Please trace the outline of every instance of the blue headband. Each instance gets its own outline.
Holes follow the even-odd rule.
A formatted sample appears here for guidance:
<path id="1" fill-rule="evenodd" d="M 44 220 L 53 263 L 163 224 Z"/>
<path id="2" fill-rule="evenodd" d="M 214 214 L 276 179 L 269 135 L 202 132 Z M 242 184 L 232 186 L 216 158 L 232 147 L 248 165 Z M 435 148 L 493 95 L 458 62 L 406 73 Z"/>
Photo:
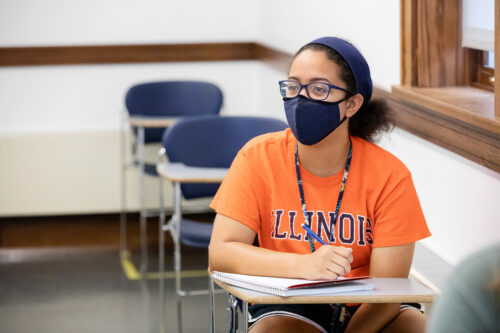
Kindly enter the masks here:
<path id="1" fill-rule="evenodd" d="M 372 84 L 369 66 L 359 50 L 350 43 L 342 39 L 335 37 L 323 37 L 314 40 L 308 44 L 321 44 L 330 48 L 340 54 L 350 67 L 356 80 L 357 92 L 363 96 L 364 100 L 363 105 L 365 105 L 372 96 Z"/>

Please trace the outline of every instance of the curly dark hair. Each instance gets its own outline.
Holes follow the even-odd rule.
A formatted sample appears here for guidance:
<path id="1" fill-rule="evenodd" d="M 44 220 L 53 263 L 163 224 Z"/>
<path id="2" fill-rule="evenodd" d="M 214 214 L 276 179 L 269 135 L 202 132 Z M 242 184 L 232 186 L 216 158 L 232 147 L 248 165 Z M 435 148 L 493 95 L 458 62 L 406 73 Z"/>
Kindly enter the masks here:
<path id="1" fill-rule="evenodd" d="M 395 125 L 394 115 L 386 100 L 381 98 L 371 98 L 368 102 L 363 105 L 354 116 L 349 119 L 349 133 L 354 136 L 357 136 L 368 141 L 373 142 L 377 140 L 382 133 L 393 129 Z M 349 65 L 339 53 L 329 47 L 322 44 L 311 43 L 304 46 L 295 54 L 294 59 L 302 52 L 306 50 L 323 51 L 329 59 L 338 65 L 341 69 L 340 77 L 345 84 L 348 91 L 356 92 L 357 90 L 355 77 Z"/>

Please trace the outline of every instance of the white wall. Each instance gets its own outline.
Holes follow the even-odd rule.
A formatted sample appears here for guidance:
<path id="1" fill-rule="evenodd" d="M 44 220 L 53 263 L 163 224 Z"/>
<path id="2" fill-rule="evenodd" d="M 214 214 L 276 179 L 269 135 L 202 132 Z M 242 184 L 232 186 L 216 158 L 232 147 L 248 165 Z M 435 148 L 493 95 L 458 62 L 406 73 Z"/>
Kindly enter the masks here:
<path id="1" fill-rule="evenodd" d="M 400 24 L 399 1 L 395 0 L 369 1 L 365 0 L 336 1 L 326 0 L 317 0 L 307 4 L 303 1 L 293 0 L 276 0 L 270 1 L 260 0 L 259 16 L 260 42 L 293 54 L 303 45 L 318 37 L 329 36 L 338 36 L 349 40 L 359 48 L 371 66 L 372 75 L 377 85 L 389 90 L 390 86 L 400 81 Z"/>
<path id="2" fill-rule="evenodd" d="M 255 40 L 257 36 L 257 6 L 251 1 L 214 0 L 210 1 L 190 0 L 175 1 L 170 0 L 50 0 L 38 1 L 34 0 L 1 0 L 0 5 L 0 46 L 78 45 L 172 43 L 230 41 L 242 41 Z"/>
<path id="3" fill-rule="evenodd" d="M 224 112 L 232 114 L 251 114 L 258 106 L 258 100 L 256 96 L 259 64 L 254 61 L 233 61 L 231 62 L 215 62 L 144 64 L 49 66 L 15 67 L 0 68 L 0 130 L 0 134 L 70 132 L 78 131 L 117 130 L 119 123 L 119 112 L 124 110 L 124 97 L 127 90 L 132 84 L 155 80 L 168 80 L 172 79 L 201 80 L 212 82 L 220 86 L 224 94 Z M 239 77 L 245 77 L 244 90 L 238 82 Z M 252 96 L 242 104 L 247 95 Z"/>
<path id="4" fill-rule="evenodd" d="M 54 66 L 7 68 L 0 69 L 0 182 L 0 215 L 42 215 L 46 214 L 111 212 L 120 210 L 120 155 L 119 134 L 120 114 L 124 109 L 123 101 L 126 90 L 134 83 L 152 80 L 187 79 L 203 80 L 214 82 L 222 89 L 224 96 L 223 114 L 237 115 L 252 114 L 259 109 L 259 70 L 262 65 L 252 61 L 225 62 L 112 65 Z M 134 168 L 128 172 L 128 209 L 137 209 L 137 175 Z M 148 180 L 148 193 L 147 206 L 157 207 L 157 186 L 154 181 Z M 149 160 L 155 161 L 158 147 L 152 147 L 148 152 Z M 245 78 L 244 90 L 240 84 L 235 73 Z"/>
<path id="5" fill-rule="evenodd" d="M 500 208 L 499 204 L 500 192 L 500 173 L 491 170 L 402 130 L 396 129 L 393 133 L 383 138 L 381 145 L 400 158 L 412 172 L 412 176 L 430 229 L 433 235 L 422 242 L 451 263 L 456 263 L 472 252 L 500 240 Z"/>

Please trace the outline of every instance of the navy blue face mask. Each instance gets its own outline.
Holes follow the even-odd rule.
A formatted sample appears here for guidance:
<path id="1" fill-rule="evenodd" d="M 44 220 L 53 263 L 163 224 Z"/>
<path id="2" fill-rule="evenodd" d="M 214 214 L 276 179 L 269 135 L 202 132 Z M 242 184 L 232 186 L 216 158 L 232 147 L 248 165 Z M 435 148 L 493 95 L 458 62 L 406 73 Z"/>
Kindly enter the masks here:
<path id="1" fill-rule="evenodd" d="M 336 102 L 329 102 L 313 100 L 301 95 L 291 98 L 283 98 L 287 121 L 293 134 L 299 142 L 305 145 L 313 145 L 319 142 L 336 129 L 340 124 L 348 118 L 345 117 L 340 121 L 340 113 L 339 104 L 351 96 L 348 96 L 341 100 Z"/>

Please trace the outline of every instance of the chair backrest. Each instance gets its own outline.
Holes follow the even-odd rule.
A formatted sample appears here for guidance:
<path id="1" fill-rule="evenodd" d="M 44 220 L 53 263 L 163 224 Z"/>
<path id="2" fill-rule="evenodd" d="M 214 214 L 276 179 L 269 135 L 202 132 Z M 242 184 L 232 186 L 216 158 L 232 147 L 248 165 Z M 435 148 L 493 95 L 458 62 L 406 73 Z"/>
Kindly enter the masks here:
<path id="1" fill-rule="evenodd" d="M 176 117 L 202 115 L 210 114 L 215 115 L 219 113 L 223 102 L 223 96 L 221 91 L 216 85 L 207 82 L 193 81 L 160 81 L 137 84 L 131 87 L 126 94 L 125 102 L 128 113 L 132 116 L 169 116 Z M 160 142 L 164 129 L 152 128 L 145 129 L 145 143 Z"/>
<path id="2" fill-rule="evenodd" d="M 262 117 L 224 116 L 201 116 L 185 118 L 176 123 L 165 131 L 163 138 L 163 145 L 170 162 L 180 162 L 190 166 L 228 168 L 239 150 L 251 139 L 261 134 L 283 130 L 288 127 L 286 123 L 277 119 Z M 216 192 L 220 184 L 181 184 L 182 195 L 186 198 L 193 198 L 213 196 Z"/>

